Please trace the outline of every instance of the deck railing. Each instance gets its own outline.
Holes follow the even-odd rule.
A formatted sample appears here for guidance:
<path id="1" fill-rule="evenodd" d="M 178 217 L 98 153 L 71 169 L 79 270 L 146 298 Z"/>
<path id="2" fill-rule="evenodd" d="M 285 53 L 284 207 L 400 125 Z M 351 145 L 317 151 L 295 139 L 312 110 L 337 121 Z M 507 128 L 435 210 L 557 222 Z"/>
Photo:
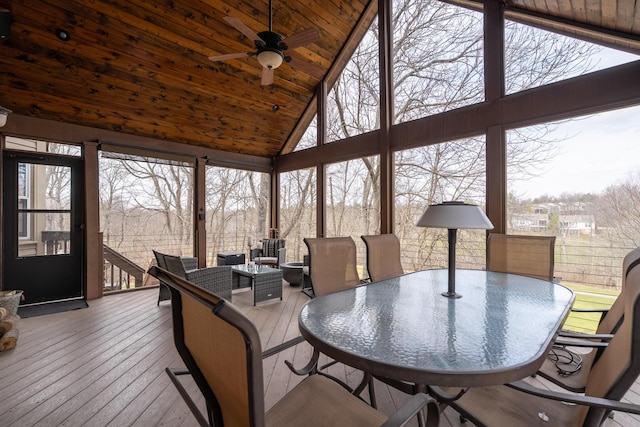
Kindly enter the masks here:
<path id="1" fill-rule="evenodd" d="M 561 277 L 563 282 L 580 284 L 590 286 L 596 290 L 619 291 L 621 286 L 622 259 L 633 248 L 629 246 L 607 244 L 601 241 L 594 241 L 556 242 L 555 257 L 555 276 Z M 170 241 L 164 236 L 153 235 L 145 236 L 137 235 L 120 237 L 120 242 L 110 242 L 105 237 L 105 244 L 117 254 L 145 272 L 154 262 L 152 249 L 182 256 L 194 256 L 191 241 L 180 243 Z M 402 249 L 403 265 L 406 272 L 428 268 L 447 268 L 447 244 L 440 245 L 428 254 L 418 246 L 419 242 L 403 241 L 401 245 Z M 484 269 L 486 264 L 484 240 L 479 238 L 466 240 L 459 239 L 457 249 L 457 268 Z M 246 237 L 231 233 L 227 235 L 208 236 L 207 247 L 206 265 L 211 266 L 216 265 L 217 253 L 232 251 L 247 252 Z M 286 238 L 287 261 L 299 261 L 306 252 L 306 247 L 301 239 Z M 352 236 L 357 245 L 358 261 L 361 273 L 365 274 L 365 265 L 366 261 L 365 248 L 359 236 Z M 122 259 L 114 259 L 111 264 L 118 268 Z M 142 286 L 143 280 L 136 278 L 134 287 Z M 130 275 L 135 276 L 131 271 Z"/>
<path id="2" fill-rule="evenodd" d="M 104 292 L 132 289 L 143 286 L 145 270 L 134 262 L 106 245 L 103 245 L 104 255 Z"/>

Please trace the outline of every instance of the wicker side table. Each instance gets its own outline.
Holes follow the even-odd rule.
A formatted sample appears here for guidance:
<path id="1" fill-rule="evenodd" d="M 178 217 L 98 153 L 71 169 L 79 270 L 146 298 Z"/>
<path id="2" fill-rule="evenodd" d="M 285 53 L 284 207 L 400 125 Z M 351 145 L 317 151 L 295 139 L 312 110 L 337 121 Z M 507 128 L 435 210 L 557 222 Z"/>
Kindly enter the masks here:
<path id="1" fill-rule="evenodd" d="M 254 306 L 258 302 L 266 301 L 270 299 L 279 298 L 282 300 L 282 272 L 274 268 L 275 272 L 267 272 L 256 275 L 254 281 Z"/>
<path id="2" fill-rule="evenodd" d="M 278 269 L 262 266 L 240 264 L 232 266 L 232 272 L 234 276 L 234 283 L 239 283 L 242 276 L 251 278 L 251 286 L 254 291 L 254 305 L 259 302 L 265 301 L 276 298 L 282 299 L 282 271 Z"/>

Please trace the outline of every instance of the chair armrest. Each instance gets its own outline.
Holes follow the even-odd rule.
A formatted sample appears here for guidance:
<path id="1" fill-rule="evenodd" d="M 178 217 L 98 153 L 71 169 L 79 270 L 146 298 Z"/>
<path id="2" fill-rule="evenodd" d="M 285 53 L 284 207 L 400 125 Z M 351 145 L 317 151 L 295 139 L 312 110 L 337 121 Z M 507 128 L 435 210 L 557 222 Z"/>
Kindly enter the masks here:
<path id="1" fill-rule="evenodd" d="M 574 307 L 570 309 L 573 312 L 594 313 L 604 313 L 604 314 L 608 313 L 609 309 L 610 308 L 578 308 Z"/>
<path id="2" fill-rule="evenodd" d="M 602 408 L 612 410 L 635 414 L 640 414 L 640 405 L 631 404 L 609 399 L 600 398 L 578 394 L 558 392 L 550 390 L 538 388 L 521 381 L 506 384 L 506 386 L 525 393 L 553 400 L 576 404 Z"/>
<path id="3" fill-rule="evenodd" d="M 426 406 L 427 407 L 426 420 L 426 427 L 437 427 L 439 423 L 439 417 L 440 415 L 437 403 L 433 398 L 423 393 L 419 393 L 412 396 L 410 400 L 394 413 L 381 427 L 400 427 L 404 426 L 421 410 Z"/>
<path id="4" fill-rule="evenodd" d="M 305 341 L 305 340 L 302 336 L 298 336 L 279 345 L 270 348 L 266 350 L 261 354 L 263 359 L 271 356 Z"/>
<path id="5" fill-rule="evenodd" d="M 226 299 L 231 299 L 232 281 L 232 275 L 231 266 L 217 266 L 188 271 L 185 274 L 187 280 L 204 289 Z"/>
<path id="6" fill-rule="evenodd" d="M 608 340 L 598 341 L 592 341 L 588 339 L 582 339 L 578 340 L 568 339 L 565 340 L 560 337 L 554 343 L 554 345 L 571 347 L 592 348 L 603 348 L 608 346 Z"/>
<path id="7" fill-rule="evenodd" d="M 600 313 L 600 318 L 597 323 L 601 323 L 609 311 L 611 309 L 607 308 L 577 308 L 573 307 L 570 312 L 581 313 Z"/>
<path id="8" fill-rule="evenodd" d="M 261 257 L 263 252 L 261 248 L 254 248 L 256 249 L 251 249 L 250 254 L 250 261 L 254 259 L 256 257 Z"/>
<path id="9" fill-rule="evenodd" d="M 558 335 L 559 338 L 571 338 L 583 340 L 594 340 L 609 341 L 613 338 L 614 334 L 589 334 L 576 332 L 566 331 L 561 331 Z"/>

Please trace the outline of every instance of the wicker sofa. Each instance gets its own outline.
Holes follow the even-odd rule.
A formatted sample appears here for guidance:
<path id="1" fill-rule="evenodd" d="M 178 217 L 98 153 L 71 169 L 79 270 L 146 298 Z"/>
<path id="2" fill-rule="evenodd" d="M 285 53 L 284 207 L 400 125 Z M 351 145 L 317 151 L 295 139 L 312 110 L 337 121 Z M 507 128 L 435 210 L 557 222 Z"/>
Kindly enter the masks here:
<path id="1" fill-rule="evenodd" d="M 228 300 L 232 299 L 232 277 L 231 266 L 224 266 L 210 267 L 197 269 L 197 258 L 175 256 L 154 251 L 159 268 L 164 268 L 170 272 L 189 281 L 206 290 Z M 161 283 L 160 299 L 162 296 L 162 289 L 164 285 Z"/>

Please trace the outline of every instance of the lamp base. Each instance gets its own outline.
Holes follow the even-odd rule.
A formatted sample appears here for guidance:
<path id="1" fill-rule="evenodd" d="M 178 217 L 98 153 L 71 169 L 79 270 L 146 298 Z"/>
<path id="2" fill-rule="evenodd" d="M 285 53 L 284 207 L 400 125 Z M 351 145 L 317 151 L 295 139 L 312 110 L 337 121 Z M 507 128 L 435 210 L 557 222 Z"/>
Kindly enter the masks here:
<path id="1" fill-rule="evenodd" d="M 457 299 L 462 297 L 462 295 L 455 292 L 442 292 L 441 295 L 445 297 L 450 298 Z"/>

